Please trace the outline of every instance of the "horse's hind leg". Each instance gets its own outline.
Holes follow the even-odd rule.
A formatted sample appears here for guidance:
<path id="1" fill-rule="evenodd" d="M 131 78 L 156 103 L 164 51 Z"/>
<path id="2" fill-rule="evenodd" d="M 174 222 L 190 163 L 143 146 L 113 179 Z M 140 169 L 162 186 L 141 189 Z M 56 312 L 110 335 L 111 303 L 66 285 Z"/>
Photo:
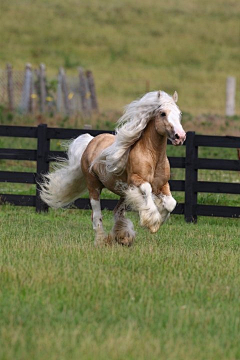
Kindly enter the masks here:
<path id="1" fill-rule="evenodd" d="M 101 207 L 100 200 L 100 196 L 102 188 L 102 186 L 101 185 L 94 182 L 91 182 L 91 186 L 88 186 L 90 201 L 92 209 L 92 220 L 93 228 L 95 232 L 95 243 L 94 241 L 95 246 L 100 246 L 108 244 L 109 242 L 108 236 L 106 234 L 103 228 L 102 217 Z"/>
<path id="2" fill-rule="evenodd" d="M 121 197 L 117 205 L 114 210 L 114 217 L 115 223 L 113 228 L 109 236 L 111 240 L 123 245 L 130 246 L 133 244 L 135 237 L 135 233 L 132 222 L 129 219 L 125 218 L 125 212 L 126 208 L 125 199 Z"/>

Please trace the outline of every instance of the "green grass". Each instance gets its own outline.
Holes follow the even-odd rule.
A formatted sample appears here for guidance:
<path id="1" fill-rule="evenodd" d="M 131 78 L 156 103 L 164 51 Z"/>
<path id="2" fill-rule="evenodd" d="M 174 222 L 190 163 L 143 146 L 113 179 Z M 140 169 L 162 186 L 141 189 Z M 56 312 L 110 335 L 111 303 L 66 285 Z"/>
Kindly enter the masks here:
<path id="1" fill-rule="evenodd" d="M 1 208 L 0 295 L 0 359 L 91 359 L 174 359 L 178 360 L 231 359 L 240 359 L 240 348 L 238 338 L 240 329 L 239 314 L 240 279 L 239 236 L 239 221 L 231 219 L 200 218 L 197 225 L 185 223 L 183 217 L 173 216 L 154 236 L 139 227 L 137 218 L 133 213 L 129 214 L 137 229 L 137 240 L 132 248 L 117 246 L 96 249 L 93 244 L 90 211 L 69 210 L 65 211 L 51 211 L 47 214 L 37 215 L 33 209 L 5 206 Z M 104 223 L 108 232 L 112 225 L 112 213 L 104 210 Z"/>
<path id="2" fill-rule="evenodd" d="M 26 62 L 30 62 L 37 67 L 41 61 L 46 64 L 49 76 L 57 75 L 58 66 L 65 66 L 68 74 L 77 74 L 77 65 L 92 69 L 95 76 L 98 96 L 101 109 L 119 109 L 146 91 L 146 81 L 150 81 L 150 89 L 163 89 L 171 93 L 176 89 L 179 93 L 181 109 L 195 114 L 210 113 L 224 114 L 226 76 L 231 75 L 239 78 L 240 73 L 239 64 L 239 20 L 240 4 L 238 0 L 233 0 L 229 3 L 223 0 L 201 1 L 179 0 L 162 1 L 146 0 L 133 1 L 83 0 L 80 4 L 74 0 L 34 0 L 1 0 L 0 11 L 0 67 L 4 67 L 7 62 L 12 63 L 15 69 L 22 70 Z M 237 104 L 240 96 L 238 91 Z M 239 114 L 239 105 L 236 112 Z"/>

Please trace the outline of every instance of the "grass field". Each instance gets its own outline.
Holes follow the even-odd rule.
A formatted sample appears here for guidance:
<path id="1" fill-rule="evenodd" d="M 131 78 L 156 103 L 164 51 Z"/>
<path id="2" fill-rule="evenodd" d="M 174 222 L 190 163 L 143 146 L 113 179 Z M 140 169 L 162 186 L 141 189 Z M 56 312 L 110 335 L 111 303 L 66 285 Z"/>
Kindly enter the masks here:
<path id="1" fill-rule="evenodd" d="M 132 248 L 117 246 L 96 249 L 93 245 L 93 235 L 89 211 L 52 211 L 48 214 L 37 215 L 33 209 L 4 206 L 1 211 L 0 292 L 0 359 L 84 359 L 170 359 L 183 360 L 227 359 L 236 360 L 240 358 L 239 333 L 240 329 L 239 306 L 240 287 L 239 220 L 227 219 L 200 218 L 197 225 L 185 223 L 183 217 L 174 216 L 154 236 L 139 227 L 137 218 L 133 213 L 128 214 L 137 228 L 137 240 Z M 104 211 L 104 223 L 108 232 L 112 225 L 112 213 Z"/>
<path id="2" fill-rule="evenodd" d="M 15 69 L 22 70 L 26 62 L 30 62 L 37 67 L 41 61 L 46 64 L 49 76 L 56 75 L 60 66 L 64 66 L 69 74 L 77 75 L 76 68 L 81 65 L 85 68 L 91 68 L 95 76 L 99 101 L 101 110 L 119 109 L 146 91 L 146 81 L 150 81 L 150 89 L 162 89 L 171 93 L 178 91 L 182 110 L 194 114 L 211 113 L 224 114 L 226 77 L 230 75 L 240 78 L 239 27 L 240 4 L 238 0 L 214 0 L 210 1 L 172 0 L 167 1 L 141 0 L 135 2 L 128 0 L 119 1 L 99 0 L 82 0 L 80 4 L 75 0 L 34 0 L 2 0 L 0 6 L 0 67 L 4 69 L 7 62 L 12 63 Z M 239 104 L 240 94 L 238 90 L 237 95 L 237 104 Z M 239 105 L 236 113 L 240 114 Z"/>
<path id="3" fill-rule="evenodd" d="M 93 244 L 94 236 L 92 228 L 90 211 L 68 210 L 51 211 L 47 214 L 36 214 L 34 209 L 3 205 L 0 210 L 0 360 L 81 359 L 100 359 L 127 360 L 140 359 L 203 360 L 207 359 L 226 360 L 238 360 L 240 356 L 239 336 L 240 326 L 239 300 L 240 292 L 240 256 L 239 219 L 229 219 L 199 218 L 197 225 L 185 223 L 183 216 L 174 216 L 154 235 L 139 227 L 137 215 L 133 213 L 128 214 L 137 229 L 137 240 L 132 248 L 117 246 L 96 249 Z M 199 194 L 198 203 L 239 206 L 239 196 L 227 194 Z M 199 180 L 231 182 L 239 182 L 239 172 L 200 170 Z M 1 170 L 36 172 L 35 162 L 1 160 Z M 236 159 L 236 149 L 225 149 L 199 148 L 200 157 Z M 35 194 L 35 185 L 1 183 L 1 193 L 25 194 Z M 0 138 L 0 147 L 36 148 L 36 140 Z M 185 147 L 168 146 L 168 156 L 185 156 Z M 104 210 L 104 224 L 108 232 L 112 226 L 112 213 Z M 172 179 L 184 179 L 184 169 L 172 169 Z M 184 193 L 173 193 L 178 202 L 184 202 Z M 60 150 L 60 142 L 54 141 L 50 148 Z M 104 190 L 104 197 L 111 198 L 115 196 Z"/>

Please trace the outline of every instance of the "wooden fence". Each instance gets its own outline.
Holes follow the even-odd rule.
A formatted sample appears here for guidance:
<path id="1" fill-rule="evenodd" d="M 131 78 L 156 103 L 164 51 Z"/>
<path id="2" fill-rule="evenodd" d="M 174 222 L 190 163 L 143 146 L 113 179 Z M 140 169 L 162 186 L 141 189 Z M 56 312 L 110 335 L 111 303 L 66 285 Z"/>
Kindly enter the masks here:
<path id="1" fill-rule="evenodd" d="M 204 216 L 231 217 L 237 218 L 240 217 L 240 207 L 208 205 L 198 204 L 197 199 L 198 192 L 209 193 L 219 193 L 240 194 L 240 183 L 207 182 L 203 181 L 198 181 L 198 169 L 205 169 L 235 171 L 240 171 L 240 160 L 212 159 L 198 158 L 198 148 L 202 146 L 213 147 L 238 148 L 240 143 L 240 137 L 224 136 L 226 137 L 197 135 L 193 132 L 188 132 L 185 144 L 186 148 L 186 157 L 169 157 L 170 163 L 172 168 L 185 168 L 185 180 L 170 180 L 171 190 L 185 192 L 185 203 L 179 203 L 174 211 L 175 214 L 184 214 L 186 222 L 196 222 L 199 215 Z M 54 160 L 56 156 L 65 157 L 64 152 L 60 151 L 50 151 L 50 143 L 51 139 L 71 139 L 87 132 L 94 136 L 108 131 L 87 130 L 52 128 L 48 128 L 47 125 L 42 124 L 37 127 L 5 126 L 0 126 L 0 136 L 11 137 L 37 138 L 37 149 L 32 150 L 0 148 L 0 159 L 19 160 L 25 160 L 36 161 L 36 173 L 22 172 L 0 171 L 0 182 L 20 183 L 37 184 L 41 179 L 41 174 L 46 173 L 49 169 L 49 163 Z M 35 207 L 37 212 L 47 211 L 48 207 L 41 200 L 39 196 L 39 186 L 36 184 L 36 196 L 22 195 L 0 194 L 2 203 L 8 203 L 21 206 L 31 206 Z M 78 199 L 75 203 L 76 207 L 82 209 L 90 209 L 90 203 L 88 199 Z M 102 207 L 111 210 L 116 206 L 116 200 L 102 200 Z"/>
<path id="2" fill-rule="evenodd" d="M 98 112 L 98 105 L 94 79 L 92 71 L 85 71 L 79 67 L 77 76 L 66 76 L 63 66 L 59 70 L 58 77 L 49 79 L 46 74 L 46 68 L 44 64 L 40 64 L 39 69 L 32 69 L 31 64 L 26 64 L 25 71 L 15 71 L 9 63 L 5 70 L 0 70 L 0 104 L 3 105 L 11 111 L 19 111 L 24 114 L 31 113 L 59 113 L 67 115 L 81 114 L 85 118 L 89 118 L 93 112 Z"/>

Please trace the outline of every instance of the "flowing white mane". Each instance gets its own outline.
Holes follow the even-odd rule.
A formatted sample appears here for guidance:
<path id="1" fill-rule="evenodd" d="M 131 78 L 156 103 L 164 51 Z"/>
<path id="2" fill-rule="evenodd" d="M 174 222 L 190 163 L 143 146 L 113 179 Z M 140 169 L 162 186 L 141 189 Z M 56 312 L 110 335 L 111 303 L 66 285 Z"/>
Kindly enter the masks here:
<path id="1" fill-rule="evenodd" d="M 124 171 L 127 161 L 130 148 L 141 136 L 142 133 L 153 116 L 161 107 L 170 108 L 177 107 L 172 97 L 163 91 L 154 91 L 146 94 L 138 100 L 136 100 L 126 106 L 123 116 L 119 119 L 117 123 L 115 140 L 113 144 L 104 150 L 102 152 L 93 162 L 90 169 L 97 163 L 104 163 L 108 172 L 118 175 Z"/>

